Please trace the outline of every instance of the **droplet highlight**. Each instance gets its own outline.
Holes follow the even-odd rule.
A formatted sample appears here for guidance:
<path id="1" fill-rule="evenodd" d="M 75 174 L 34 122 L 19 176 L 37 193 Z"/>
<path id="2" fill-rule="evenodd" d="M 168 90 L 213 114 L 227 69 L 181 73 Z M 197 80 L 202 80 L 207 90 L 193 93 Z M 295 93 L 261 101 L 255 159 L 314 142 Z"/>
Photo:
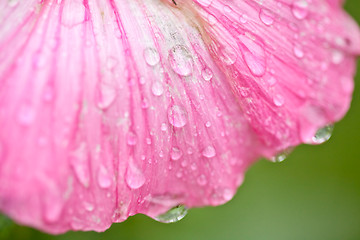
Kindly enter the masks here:
<path id="1" fill-rule="evenodd" d="M 188 212 L 187 208 L 183 205 L 179 205 L 171 209 L 165 213 L 160 215 L 155 218 L 158 222 L 167 223 L 172 223 L 177 222 L 184 218 Z"/>

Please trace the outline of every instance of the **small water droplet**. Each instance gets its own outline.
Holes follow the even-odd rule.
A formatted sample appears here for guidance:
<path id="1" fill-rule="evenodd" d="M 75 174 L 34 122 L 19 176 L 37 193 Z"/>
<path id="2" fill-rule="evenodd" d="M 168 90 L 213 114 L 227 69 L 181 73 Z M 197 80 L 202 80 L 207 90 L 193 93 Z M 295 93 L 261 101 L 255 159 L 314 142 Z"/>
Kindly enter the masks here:
<path id="1" fill-rule="evenodd" d="M 206 68 L 203 69 L 201 73 L 202 76 L 205 81 L 210 81 L 213 77 L 213 73 L 211 69 L 206 67 Z"/>
<path id="2" fill-rule="evenodd" d="M 266 70 L 266 57 L 264 48 L 261 44 L 254 40 L 244 35 L 240 35 L 239 37 L 240 43 L 243 45 L 242 50 L 245 62 L 251 72 L 254 76 L 259 76 L 257 77 L 264 75 Z"/>
<path id="3" fill-rule="evenodd" d="M 235 50 L 231 47 L 229 46 L 227 46 L 221 49 L 221 51 L 220 60 L 225 64 L 229 66 L 234 64 L 236 62 L 237 58 L 237 54 Z"/>
<path id="4" fill-rule="evenodd" d="M 333 125 L 328 125 L 318 130 L 315 135 L 312 139 L 314 143 L 319 144 L 323 143 L 330 139 L 331 136 L 333 131 L 334 127 Z"/>
<path id="5" fill-rule="evenodd" d="M 160 56 L 157 50 L 153 48 L 146 48 L 143 53 L 144 58 L 146 62 L 149 66 L 154 66 L 158 64 L 160 60 Z"/>
<path id="6" fill-rule="evenodd" d="M 115 101 L 117 93 L 116 94 L 116 89 L 113 87 L 103 83 L 101 83 L 97 90 L 98 90 L 97 104 L 98 108 L 103 109 L 103 110 L 106 109 L 111 106 L 111 104 Z"/>
<path id="7" fill-rule="evenodd" d="M 165 132 L 166 130 L 167 132 L 167 124 L 166 123 L 162 123 L 161 126 L 161 131 Z"/>
<path id="8" fill-rule="evenodd" d="M 128 186 L 132 189 L 137 189 L 143 186 L 146 180 L 145 177 L 140 169 L 137 167 L 135 165 L 131 160 L 130 162 L 125 175 L 125 179 Z"/>
<path id="9" fill-rule="evenodd" d="M 157 81 L 155 81 L 152 85 L 152 89 L 151 87 L 152 93 L 156 96 L 161 96 L 164 92 L 163 84 L 161 82 Z"/>
<path id="10" fill-rule="evenodd" d="M 92 212 L 94 209 L 94 205 L 88 202 L 84 202 L 84 206 L 85 208 L 88 212 Z"/>
<path id="11" fill-rule="evenodd" d="M 98 178 L 97 178 L 99 186 L 102 188 L 109 188 L 111 186 L 112 182 L 111 176 L 109 174 L 108 170 L 102 165 L 101 165 L 98 171 Z"/>
<path id="12" fill-rule="evenodd" d="M 211 122 L 207 121 L 205 124 L 205 125 L 207 128 L 211 127 Z"/>
<path id="13" fill-rule="evenodd" d="M 273 99 L 274 104 L 279 107 L 283 106 L 285 101 L 284 97 L 282 95 L 278 94 L 276 94 Z"/>
<path id="14" fill-rule="evenodd" d="M 181 76 L 188 76 L 192 74 L 193 68 L 193 59 L 190 52 L 189 51 L 185 46 L 179 45 L 177 45 L 170 49 L 168 58 L 170 65 L 175 72 Z"/>
<path id="15" fill-rule="evenodd" d="M 205 186 L 207 184 L 207 180 L 205 175 L 201 174 L 203 175 L 200 175 L 197 179 L 197 183 L 201 186 Z"/>
<path id="16" fill-rule="evenodd" d="M 177 222 L 184 218 L 188 212 L 187 208 L 183 205 L 179 205 L 171 209 L 165 213 L 158 216 L 154 219 L 156 220 L 163 223 L 170 223 Z"/>
<path id="17" fill-rule="evenodd" d="M 307 17 L 308 13 L 308 2 L 305 0 L 296 0 L 292 5 L 292 12 L 295 18 L 301 20 Z"/>
<path id="18" fill-rule="evenodd" d="M 181 158 L 183 154 L 181 150 L 179 148 L 175 147 L 173 147 L 170 155 L 172 160 L 176 161 L 180 159 Z"/>
<path id="19" fill-rule="evenodd" d="M 216 151 L 214 147 L 210 145 L 211 146 L 207 146 L 202 152 L 202 155 L 207 158 L 211 158 L 215 156 L 216 155 Z"/>
<path id="20" fill-rule="evenodd" d="M 89 187 L 90 182 L 89 163 L 89 152 L 87 146 L 85 142 L 83 142 L 78 145 L 78 147 L 71 153 L 71 157 L 70 161 L 73 168 L 76 176 L 80 183 L 85 187 Z"/>
<path id="21" fill-rule="evenodd" d="M 188 120 L 188 116 L 186 110 L 182 107 L 178 105 L 174 105 L 168 109 L 168 119 L 171 125 L 178 128 L 184 127 L 187 124 Z"/>
<path id="22" fill-rule="evenodd" d="M 273 157 L 271 159 L 272 162 L 283 162 L 290 154 L 292 150 L 292 148 L 289 148 L 287 149 Z"/>
<path id="23" fill-rule="evenodd" d="M 296 57 L 300 59 L 304 57 L 304 53 L 301 47 L 297 45 L 295 45 L 293 49 L 294 54 Z"/>
<path id="24" fill-rule="evenodd" d="M 137 144 L 137 135 L 133 132 L 130 131 L 127 135 L 127 141 L 128 145 L 133 146 Z"/>
<path id="25" fill-rule="evenodd" d="M 259 15 L 260 20 L 266 25 L 269 26 L 273 24 L 274 20 L 274 16 L 272 12 L 266 9 L 261 9 Z"/>
<path id="26" fill-rule="evenodd" d="M 331 59 L 334 64 L 341 64 L 339 63 L 343 62 L 344 58 L 344 56 L 343 52 L 342 52 L 338 50 L 334 50 L 332 53 L 332 55 Z"/>
<path id="27" fill-rule="evenodd" d="M 209 7 L 212 3 L 213 0 L 197 0 L 197 2 L 201 5 L 205 7 Z"/>

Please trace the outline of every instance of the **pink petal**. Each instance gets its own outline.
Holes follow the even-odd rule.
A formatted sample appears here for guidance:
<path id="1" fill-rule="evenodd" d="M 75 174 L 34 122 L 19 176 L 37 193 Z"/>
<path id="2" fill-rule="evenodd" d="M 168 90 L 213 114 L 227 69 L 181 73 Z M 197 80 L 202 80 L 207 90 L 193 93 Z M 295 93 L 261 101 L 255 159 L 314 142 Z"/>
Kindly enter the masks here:
<path id="1" fill-rule="evenodd" d="M 243 179 L 243 175 L 248 166 L 261 156 L 271 157 L 280 151 L 303 142 L 311 142 L 316 130 L 341 118 L 349 106 L 352 90 L 352 79 L 355 68 L 354 56 L 359 53 L 359 32 L 357 26 L 340 10 L 339 1 L 315 1 L 296 4 L 291 1 L 270 1 L 261 5 L 253 1 L 222 1 L 216 0 L 178 1 L 176 7 L 172 2 L 144 1 L 47 1 L 41 2 L 31 0 L 24 2 L 0 2 L 0 126 L 0 210 L 21 223 L 53 233 L 59 233 L 71 230 L 105 230 L 114 222 L 124 221 L 127 217 L 139 213 L 154 217 L 181 203 L 189 207 L 221 204 L 231 199 Z"/>

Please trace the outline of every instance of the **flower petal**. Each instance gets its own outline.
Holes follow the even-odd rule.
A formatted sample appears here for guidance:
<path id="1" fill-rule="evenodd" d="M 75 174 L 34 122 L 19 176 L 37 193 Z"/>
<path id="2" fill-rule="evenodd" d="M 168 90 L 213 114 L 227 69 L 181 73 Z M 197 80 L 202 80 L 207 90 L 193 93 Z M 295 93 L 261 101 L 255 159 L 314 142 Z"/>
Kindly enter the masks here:
<path id="1" fill-rule="evenodd" d="M 130 1 L 33 1 L 21 2 L 0 2 L 0 125 L 0 210 L 20 222 L 53 233 L 60 233 L 71 229 L 104 231 L 113 222 L 123 221 L 129 216 L 140 213 L 154 217 L 179 204 L 189 206 L 218 205 L 230 200 L 241 182 L 246 168 L 260 156 L 272 156 L 278 151 L 305 141 L 315 134 L 316 129 L 342 117 L 349 105 L 354 67 L 354 54 L 359 52 L 359 31 L 337 6 L 323 1 L 313 1 L 305 12 L 293 14 L 294 5 L 283 1 L 280 5 L 273 2 L 261 5 L 253 1 L 230 2 L 216 1 L 180 2 L 176 5 L 156 0 Z M 315 27 L 313 22 L 319 19 L 323 22 Z"/>

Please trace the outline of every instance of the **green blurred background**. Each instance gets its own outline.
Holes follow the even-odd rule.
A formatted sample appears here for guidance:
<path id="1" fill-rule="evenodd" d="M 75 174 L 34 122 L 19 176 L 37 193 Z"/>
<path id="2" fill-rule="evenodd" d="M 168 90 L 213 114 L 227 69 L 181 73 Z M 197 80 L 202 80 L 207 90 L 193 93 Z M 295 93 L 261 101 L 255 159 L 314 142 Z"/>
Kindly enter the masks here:
<path id="1" fill-rule="evenodd" d="M 28 239 L 79 240 L 105 239 L 158 240 L 211 239 L 278 240 L 360 240 L 360 85 L 360 73 L 356 79 L 357 83 L 351 109 L 343 120 L 335 125 L 333 136 L 327 143 L 319 146 L 312 146 L 304 145 L 297 148 L 284 162 L 275 164 L 262 159 L 250 169 L 246 175 L 245 182 L 239 189 L 233 200 L 223 206 L 198 209 L 191 209 L 188 214 L 182 221 L 172 224 L 162 224 L 142 215 L 129 218 L 126 222 L 114 224 L 110 229 L 103 233 L 87 232 L 70 232 L 64 235 L 54 236 L 48 235 L 27 227 L 19 226 L 4 217 L 0 217 L 0 240 Z M 347 11 L 360 23 L 360 0 L 347 0 L 346 5 Z"/>

